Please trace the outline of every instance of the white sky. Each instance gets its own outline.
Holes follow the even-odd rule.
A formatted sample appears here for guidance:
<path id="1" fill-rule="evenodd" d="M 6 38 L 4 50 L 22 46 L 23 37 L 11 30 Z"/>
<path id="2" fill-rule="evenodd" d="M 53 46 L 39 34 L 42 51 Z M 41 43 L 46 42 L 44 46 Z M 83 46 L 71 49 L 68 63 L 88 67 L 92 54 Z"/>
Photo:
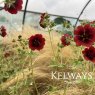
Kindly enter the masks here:
<path id="1" fill-rule="evenodd" d="M 64 16 L 78 17 L 79 14 L 86 3 L 87 2 L 89 1 L 87 0 L 29 0 L 28 6 L 27 10 L 32 11 L 42 12 L 46 12 L 46 11 L 51 14 L 63 15 Z M 91 2 L 86 9 L 81 17 L 83 19 L 88 19 L 95 20 L 95 0 L 92 0 Z M 26 0 L 23 0 L 24 4 L 23 2 L 23 10 L 25 5 Z M 1 1 L 3 0 L 0 0 Z"/>
<path id="2" fill-rule="evenodd" d="M 28 7 L 28 9 L 26 10 L 33 11 L 41 12 L 45 12 L 47 11 L 48 13 L 55 14 L 59 15 L 68 16 L 78 17 L 79 14 L 82 9 L 86 3 L 87 2 L 89 1 L 87 0 L 29 0 Z M 84 13 L 81 18 L 86 19 L 95 19 L 95 0 L 92 0 L 91 2 L 84 12 Z M 27 0 L 24 0 L 24 5 L 26 1 Z"/>

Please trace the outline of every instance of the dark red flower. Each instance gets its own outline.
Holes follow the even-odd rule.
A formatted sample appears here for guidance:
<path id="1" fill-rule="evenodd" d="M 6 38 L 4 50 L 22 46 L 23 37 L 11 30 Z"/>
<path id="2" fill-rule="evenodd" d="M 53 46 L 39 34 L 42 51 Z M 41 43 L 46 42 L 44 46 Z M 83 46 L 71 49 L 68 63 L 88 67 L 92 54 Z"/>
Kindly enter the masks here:
<path id="1" fill-rule="evenodd" d="M 64 34 L 61 38 L 61 42 L 63 46 L 67 46 L 71 44 L 70 43 L 71 35 L 67 34 Z"/>
<path id="2" fill-rule="evenodd" d="M 42 13 L 41 15 L 41 19 L 46 19 L 50 17 L 48 14 L 49 13 Z"/>
<path id="3" fill-rule="evenodd" d="M 88 61 L 94 62 L 95 64 L 95 48 L 92 46 L 88 48 L 86 48 L 82 51 L 84 58 Z"/>
<path id="4" fill-rule="evenodd" d="M 4 8 L 5 10 L 12 14 L 18 14 L 16 13 L 22 9 L 23 0 L 6 0 Z"/>
<path id="5" fill-rule="evenodd" d="M 7 51 L 4 55 L 5 58 L 9 57 L 10 55 L 9 51 L 8 53 Z"/>
<path id="6" fill-rule="evenodd" d="M 41 19 L 39 23 L 42 28 L 46 28 L 47 26 L 44 20 L 45 19 Z"/>
<path id="7" fill-rule="evenodd" d="M 49 16 L 47 13 L 42 13 L 40 18 L 40 22 L 39 23 L 42 28 L 46 28 L 48 23 L 47 24 Z"/>
<path id="8" fill-rule="evenodd" d="M 95 24 L 95 21 L 91 21 L 93 22 L 90 22 L 90 24 Z"/>
<path id="9" fill-rule="evenodd" d="M 47 14 L 46 13 L 42 13 L 41 15 L 41 19 L 45 18 L 45 17 Z"/>
<path id="10" fill-rule="evenodd" d="M 0 29 L 0 34 L 3 38 L 4 37 L 7 35 L 6 30 L 4 26 L 1 26 Z"/>
<path id="11" fill-rule="evenodd" d="M 77 43 L 75 44 L 79 46 L 84 45 L 82 46 L 90 47 L 92 44 L 93 46 L 93 44 L 95 41 L 95 28 L 91 26 L 88 24 L 84 26 L 79 26 L 75 29 L 74 34 L 74 41 Z"/>
<path id="12" fill-rule="evenodd" d="M 29 39 L 29 48 L 32 50 L 39 50 L 43 49 L 43 48 L 45 44 L 45 38 L 42 38 L 44 37 L 40 34 L 38 34 L 31 36 Z"/>

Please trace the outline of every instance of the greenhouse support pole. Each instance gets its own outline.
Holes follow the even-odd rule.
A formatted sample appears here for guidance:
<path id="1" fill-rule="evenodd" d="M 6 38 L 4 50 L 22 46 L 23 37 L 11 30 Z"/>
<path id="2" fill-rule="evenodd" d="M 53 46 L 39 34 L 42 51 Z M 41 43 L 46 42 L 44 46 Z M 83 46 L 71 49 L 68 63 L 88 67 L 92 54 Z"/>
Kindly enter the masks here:
<path id="1" fill-rule="evenodd" d="M 28 3 L 29 0 L 26 0 L 25 8 L 23 18 L 23 22 L 22 23 L 24 26 L 26 14 L 27 10 L 26 12 Z"/>
<path id="2" fill-rule="evenodd" d="M 75 29 L 80 18 L 84 11 L 91 1 L 92 0 L 89 0 L 83 8 L 77 19 L 76 23 L 75 24 Z"/>

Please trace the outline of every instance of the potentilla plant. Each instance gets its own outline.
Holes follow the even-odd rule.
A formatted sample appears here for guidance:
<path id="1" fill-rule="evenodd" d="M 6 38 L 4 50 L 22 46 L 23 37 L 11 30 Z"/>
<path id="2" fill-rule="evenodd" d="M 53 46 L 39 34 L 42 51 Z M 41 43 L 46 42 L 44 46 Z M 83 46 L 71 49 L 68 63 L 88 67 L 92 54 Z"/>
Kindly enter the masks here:
<path id="1" fill-rule="evenodd" d="M 89 71 L 93 72 L 94 71 L 95 57 L 95 44 L 94 46 L 95 40 L 95 21 L 91 22 L 88 22 L 80 25 L 76 27 L 73 28 L 75 29 L 71 32 L 73 32 L 73 36 L 67 33 L 63 34 L 60 39 L 60 42 L 58 44 L 58 52 L 57 54 L 61 53 L 62 48 L 66 47 L 67 46 L 72 45 L 72 41 L 73 42 L 76 44 L 74 45 L 81 48 L 81 53 L 84 59 L 85 60 L 89 62 L 89 64 L 87 64 L 89 67 Z M 55 59 L 53 63 L 55 67 L 55 63 L 59 63 L 57 56 L 55 53 L 52 42 L 53 41 L 52 39 L 51 32 L 54 31 L 53 28 L 54 27 L 57 25 L 52 21 L 51 22 L 50 17 L 47 13 L 43 13 L 41 16 L 40 20 L 39 24 L 40 22 L 40 26 L 46 30 L 47 30 L 47 31 L 49 34 L 51 45 L 51 46 L 54 56 Z M 61 66 L 61 67 L 64 66 L 64 64 L 61 64 Z M 58 64 L 57 65 L 59 68 L 60 66 L 59 64 Z M 64 62 L 60 62 L 62 63 Z"/>
<path id="2" fill-rule="evenodd" d="M 2 9 L 10 13 L 11 14 L 17 14 L 19 10 L 20 11 L 22 8 L 23 0 L 2 0 L 0 3 L 1 5 L 3 2 L 4 6 L 3 5 Z M 0 29 L 0 34 L 3 38 L 4 37 L 7 35 L 6 30 L 7 29 L 3 26 L 1 26 Z"/>
<path id="3" fill-rule="evenodd" d="M 0 34 L 3 38 L 4 37 L 7 35 L 6 30 L 7 29 L 3 26 L 1 26 L 0 29 Z"/>
<path id="4" fill-rule="evenodd" d="M 58 47 L 61 48 L 63 48 L 71 44 L 72 41 L 74 41 L 77 47 L 78 46 L 82 47 L 82 50 L 81 51 L 85 60 L 95 63 L 95 49 L 94 45 L 95 39 L 95 21 L 91 22 L 88 22 L 80 25 L 76 27 L 75 28 L 73 32 L 73 36 L 69 34 L 66 33 L 62 35 L 61 39 L 60 37 L 60 42 L 58 43 Z M 48 31 L 50 38 L 51 46 L 54 56 L 56 57 L 55 53 L 54 52 L 52 42 L 51 33 L 53 29 L 54 26 L 55 28 L 56 24 L 52 21 L 50 19 L 50 15 L 49 17 L 48 13 L 44 13 L 42 14 L 41 15 L 40 22 L 39 22 L 41 27 Z M 84 47 L 84 51 L 83 49 Z"/>
<path id="5" fill-rule="evenodd" d="M 63 34 L 60 38 L 60 41 L 57 46 L 58 46 L 58 50 L 56 54 L 53 47 L 52 38 L 53 40 L 51 33 L 52 32 L 54 31 L 54 28 L 56 25 L 52 19 L 51 21 L 49 14 L 47 13 L 42 13 L 40 17 L 39 25 L 48 32 L 50 40 L 50 43 L 52 50 L 54 58 L 54 62 L 56 63 L 59 63 L 60 62 L 58 58 L 59 55 L 57 54 L 61 53 L 62 48 L 63 48 L 72 44 L 72 41 L 74 41 L 76 45 L 77 46 L 82 47 L 82 50 L 81 51 L 85 60 L 86 60 L 93 63 L 94 65 L 95 61 L 95 44 L 94 46 L 95 40 L 95 21 L 91 22 L 88 22 L 84 24 L 82 24 L 76 27 L 75 28 L 73 32 L 73 36 L 67 33 Z M 18 40 L 19 42 L 22 46 L 24 49 L 26 46 L 27 45 L 30 49 L 32 54 L 31 53 L 30 58 L 33 56 L 31 56 L 36 49 L 36 51 L 41 51 L 44 47 L 46 43 L 46 39 L 43 35 L 38 33 L 39 34 L 31 35 L 28 40 L 24 41 L 21 36 L 17 37 L 19 38 Z M 8 12 L 12 14 L 17 14 L 22 8 L 23 0 L 5 0 L 1 3 L 4 3 L 4 5 L 3 9 Z M 1 26 L 0 29 L 0 34 L 3 38 L 4 37 L 7 35 L 6 30 L 7 29 L 3 26 Z M 33 66 L 32 61 L 30 62 L 31 64 L 32 73 L 34 85 L 38 94 L 36 95 L 39 95 L 39 93 L 37 89 L 33 73 Z M 8 53 L 6 53 L 5 56 L 6 57 L 10 56 L 10 54 Z M 60 66 L 58 64 L 56 65 Z M 61 63 L 63 63 L 62 61 Z"/>
<path id="6" fill-rule="evenodd" d="M 95 63 L 94 61 L 95 59 L 95 55 L 94 50 L 95 50 L 94 46 L 95 38 L 95 27 L 92 26 L 90 22 L 89 24 L 87 24 L 83 26 L 79 26 L 75 29 L 74 34 L 74 40 L 77 46 L 83 46 L 85 49 L 82 51 L 84 58 L 85 59 L 94 63 Z"/>
<path id="7" fill-rule="evenodd" d="M 74 33 L 74 42 L 75 42 L 77 46 L 82 46 L 86 48 L 82 51 L 84 58 L 84 59 L 88 60 L 92 62 L 94 62 L 95 56 L 94 51 L 93 51 L 93 55 L 92 52 L 90 55 L 90 52 L 91 50 L 94 50 L 95 34 L 94 31 L 95 33 L 95 29 L 94 25 L 95 25 L 94 23 L 95 21 L 91 22 L 87 22 L 87 25 L 86 23 L 79 26 L 75 28 Z M 40 21 L 39 23 L 42 28 L 47 29 L 48 33 L 49 33 L 51 45 L 53 52 L 54 56 L 56 56 L 53 49 L 52 41 L 51 32 L 56 25 L 55 25 L 54 21 L 51 21 L 50 19 L 50 15 L 49 17 L 48 13 L 44 13 L 42 14 L 41 15 Z M 19 10 L 20 11 L 22 8 L 22 6 L 23 0 L 5 0 L 1 3 L 4 3 L 4 5 L 3 9 L 6 11 L 7 11 L 12 14 L 17 14 Z M 44 47 L 45 43 L 45 39 L 42 34 L 35 34 L 37 35 L 32 35 L 29 40 L 29 48 L 31 48 L 31 50 L 40 50 Z M 61 49 L 62 48 L 66 46 L 70 45 L 70 39 L 72 38 L 71 35 L 67 34 L 65 34 L 59 39 L 61 39 L 61 43 L 60 46 L 58 42 L 58 47 L 59 45 Z M 4 26 L 1 26 L 0 30 L 0 34 L 3 38 L 4 37 L 7 35 L 6 30 Z M 89 50 L 89 53 L 86 52 Z"/>
<path id="8" fill-rule="evenodd" d="M 59 57 L 59 54 L 61 51 L 63 47 L 70 45 L 70 42 L 72 40 L 72 35 L 68 34 L 67 33 L 63 35 L 62 35 L 62 37 L 60 38 L 60 41 L 57 46 L 58 47 L 57 53 L 55 51 L 53 46 L 53 43 L 52 40 L 53 40 L 52 34 L 51 33 L 56 30 L 54 30 L 54 27 L 56 27 L 57 24 L 54 21 L 50 19 L 50 16 L 48 15 L 48 13 L 43 13 L 41 14 L 39 23 L 42 28 L 45 29 L 46 32 L 48 32 L 49 35 L 49 38 L 50 38 L 50 44 L 52 49 L 53 55 L 55 57 L 53 58 L 53 64 L 52 64 L 53 66 L 59 66 L 60 64 L 58 64 L 58 63 L 60 63 L 60 61 L 58 60 L 59 58 L 58 57 Z M 62 66 L 63 64 L 61 64 Z M 62 59 L 61 59 L 62 60 Z M 62 62 L 61 62 L 62 63 Z M 57 63 L 57 64 L 56 64 Z"/>
<path id="9" fill-rule="evenodd" d="M 17 14 L 19 10 L 20 11 L 22 8 L 23 0 L 2 0 L 1 4 L 2 3 L 4 3 L 4 5 L 3 9 L 6 11 L 7 11 L 12 14 Z"/>

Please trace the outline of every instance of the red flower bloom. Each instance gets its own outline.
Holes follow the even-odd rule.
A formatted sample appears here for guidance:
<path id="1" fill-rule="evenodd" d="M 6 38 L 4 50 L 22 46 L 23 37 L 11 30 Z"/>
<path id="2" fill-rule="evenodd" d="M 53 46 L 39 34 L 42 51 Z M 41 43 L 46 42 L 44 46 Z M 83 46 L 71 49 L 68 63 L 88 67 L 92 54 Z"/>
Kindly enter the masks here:
<path id="1" fill-rule="evenodd" d="M 8 53 L 7 51 L 4 55 L 5 58 L 9 57 L 10 55 L 9 51 Z"/>
<path id="2" fill-rule="evenodd" d="M 95 40 L 95 28 L 90 26 L 91 25 L 86 24 L 88 25 L 82 26 L 78 26 L 76 30 L 74 32 L 74 40 L 76 43 L 76 45 L 81 46 L 81 45 L 89 47 L 92 45 L 93 45 L 93 44 Z"/>
<path id="3" fill-rule="evenodd" d="M 23 0 L 6 0 L 4 8 L 5 10 L 12 14 L 18 14 L 16 13 L 22 9 Z"/>
<path id="4" fill-rule="evenodd" d="M 47 26 L 47 22 L 49 21 L 47 21 L 49 17 L 50 16 L 46 13 L 42 13 L 40 18 L 41 18 L 39 23 L 42 28 L 46 28 Z"/>
<path id="5" fill-rule="evenodd" d="M 43 13 L 41 14 L 41 18 L 42 20 L 45 16 L 46 18 L 47 13 Z"/>
<path id="6" fill-rule="evenodd" d="M 61 42 L 63 46 L 67 46 L 71 44 L 70 43 L 71 35 L 67 34 L 64 34 L 61 38 Z"/>
<path id="7" fill-rule="evenodd" d="M 29 48 L 32 50 L 39 50 L 43 49 L 43 48 L 45 44 L 45 38 L 42 38 L 44 37 L 40 34 L 36 34 L 36 35 L 30 37 L 29 40 Z"/>
<path id="8" fill-rule="evenodd" d="M 41 15 L 41 19 L 46 19 L 50 17 L 48 14 L 49 13 L 42 13 Z"/>
<path id="9" fill-rule="evenodd" d="M 95 64 L 95 48 L 92 46 L 88 48 L 84 48 L 86 49 L 82 51 L 84 58 L 88 61 L 94 62 Z"/>
<path id="10" fill-rule="evenodd" d="M 4 26 L 1 26 L 0 29 L 0 34 L 3 38 L 4 37 L 7 35 L 6 30 Z"/>
<path id="11" fill-rule="evenodd" d="M 44 23 L 44 19 L 41 19 L 39 23 L 41 24 L 39 25 L 43 28 L 46 28 L 47 26 L 45 22 Z"/>
<path id="12" fill-rule="evenodd" d="M 90 22 L 90 24 L 95 24 L 95 21 L 91 21 L 93 22 Z"/>

